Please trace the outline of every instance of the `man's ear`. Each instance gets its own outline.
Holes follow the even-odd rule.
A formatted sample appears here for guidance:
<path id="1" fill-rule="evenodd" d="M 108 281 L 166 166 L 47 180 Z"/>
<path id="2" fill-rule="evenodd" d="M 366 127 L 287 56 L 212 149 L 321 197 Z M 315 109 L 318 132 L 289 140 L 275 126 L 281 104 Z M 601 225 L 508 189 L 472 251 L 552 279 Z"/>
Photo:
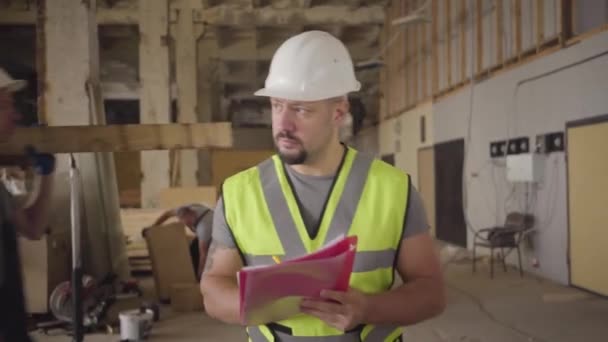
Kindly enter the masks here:
<path id="1" fill-rule="evenodd" d="M 350 107 L 348 100 L 346 96 L 344 96 L 339 99 L 337 99 L 334 105 L 334 121 L 339 125 L 343 123 L 346 118 L 348 113 L 349 113 Z"/>

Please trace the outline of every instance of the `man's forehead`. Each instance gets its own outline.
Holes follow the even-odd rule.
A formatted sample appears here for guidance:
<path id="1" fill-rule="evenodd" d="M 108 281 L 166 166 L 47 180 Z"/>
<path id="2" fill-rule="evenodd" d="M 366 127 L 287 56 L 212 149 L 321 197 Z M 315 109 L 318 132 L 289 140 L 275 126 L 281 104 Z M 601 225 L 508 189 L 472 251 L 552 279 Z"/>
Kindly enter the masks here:
<path id="1" fill-rule="evenodd" d="M 313 105 L 322 103 L 325 101 L 304 101 L 292 100 L 280 98 L 274 98 L 274 97 L 270 99 L 272 100 L 270 101 L 275 102 L 292 105 Z"/>

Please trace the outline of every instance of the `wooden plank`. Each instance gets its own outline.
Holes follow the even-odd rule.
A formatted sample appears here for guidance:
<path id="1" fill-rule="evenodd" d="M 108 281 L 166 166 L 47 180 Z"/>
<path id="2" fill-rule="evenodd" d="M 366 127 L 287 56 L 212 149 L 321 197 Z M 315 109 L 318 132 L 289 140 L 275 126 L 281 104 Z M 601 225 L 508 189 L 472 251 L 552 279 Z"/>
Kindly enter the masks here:
<path id="1" fill-rule="evenodd" d="M 460 47 L 461 57 L 460 55 L 461 63 L 461 77 L 460 81 L 463 82 L 467 79 L 466 72 L 466 59 L 467 55 L 466 53 L 467 49 L 466 36 L 467 10 L 467 6 L 468 0 L 460 0 L 460 6 L 461 12 L 459 24 L 460 24 Z"/>
<path id="2" fill-rule="evenodd" d="M 519 57 L 522 52 L 522 13 L 521 0 L 513 0 L 513 16 L 512 14 L 513 21 L 513 25 L 515 33 L 514 35 L 515 43 L 515 56 Z"/>
<path id="3" fill-rule="evenodd" d="M 452 51 L 451 47 L 452 43 L 451 34 L 451 5 L 452 1 L 445 1 L 444 6 L 445 4 L 445 17 L 446 33 L 446 37 L 445 41 L 447 50 L 446 57 L 446 61 L 447 85 L 448 89 L 452 84 L 452 55 L 451 51 Z"/>
<path id="4" fill-rule="evenodd" d="M 536 46 L 538 52 L 541 47 L 544 40 L 544 0 L 536 0 L 535 5 L 536 3 Z"/>
<path id="5" fill-rule="evenodd" d="M 501 66 L 504 62 L 504 52 L 503 48 L 504 46 L 503 40 L 504 34 L 504 27 L 503 0 L 496 0 L 496 23 L 497 27 L 496 32 L 496 42 L 497 64 Z"/>
<path id="6" fill-rule="evenodd" d="M 432 85 L 432 92 L 433 96 L 439 93 L 439 76 L 438 72 L 439 68 L 438 53 L 437 49 L 438 49 L 438 0 L 431 0 L 432 22 Z"/>
<path id="7" fill-rule="evenodd" d="M 476 73 L 481 73 L 483 69 L 483 4 L 482 0 L 476 0 L 476 25 L 475 29 L 476 33 L 476 46 L 477 56 L 476 60 L 477 64 L 477 68 Z"/>
<path id="8" fill-rule="evenodd" d="M 54 153 L 103 152 L 142 151 L 178 149 L 226 148 L 232 147 L 231 123 L 199 123 L 195 124 L 155 124 L 62 126 L 42 127 L 19 127 L 9 141 L 0 144 L 0 154 L 11 155 L 22 154 L 27 145 L 31 145 L 41 152 Z"/>

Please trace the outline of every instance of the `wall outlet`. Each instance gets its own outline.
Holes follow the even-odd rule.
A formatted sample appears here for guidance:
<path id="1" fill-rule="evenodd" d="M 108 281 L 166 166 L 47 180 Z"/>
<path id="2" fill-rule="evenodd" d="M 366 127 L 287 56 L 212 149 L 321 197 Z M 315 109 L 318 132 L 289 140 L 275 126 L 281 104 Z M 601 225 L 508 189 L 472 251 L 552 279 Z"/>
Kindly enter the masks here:
<path id="1" fill-rule="evenodd" d="M 546 151 L 548 153 L 559 151 L 564 151 L 565 147 L 564 133 L 562 132 L 556 132 L 554 133 L 550 133 L 545 135 L 545 139 Z"/>
<path id="2" fill-rule="evenodd" d="M 507 146 L 506 141 L 498 141 L 494 142 L 490 142 L 490 157 L 492 158 L 503 157 L 507 154 L 506 147 Z"/>
<path id="3" fill-rule="evenodd" d="M 529 141 L 529 137 L 521 137 L 517 138 L 514 138 L 508 141 L 508 149 L 507 154 L 509 155 L 513 155 L 527 153 L 530 151 Z"/>
<path id="4" fill-rule="evenodd" d="M 535 149 L 536 153 L 549 153 L 559 151 L 564 151 L 565 147 L 564 132 L 555 132 L 553 133 L 541 134 L 536 136 L 536 144 Z"/>

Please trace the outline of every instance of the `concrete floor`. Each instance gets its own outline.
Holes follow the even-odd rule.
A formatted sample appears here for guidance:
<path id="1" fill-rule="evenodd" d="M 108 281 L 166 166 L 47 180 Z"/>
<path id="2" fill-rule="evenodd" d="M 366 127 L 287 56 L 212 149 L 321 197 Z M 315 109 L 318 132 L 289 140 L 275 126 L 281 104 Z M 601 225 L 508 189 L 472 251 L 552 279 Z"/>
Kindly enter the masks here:
<path id="1" fill-rule="evenodd" d="M 434 319 L 406 329 L 408 336 L 407 341 L 442 342 L 524 342 L 606 341 L 608 334 L 608 300 L 579 290 L 562 286 L 527 275 L 521 279 L 514 268 L 509 268 L 508 273 L 504 273 L 498 266 L 494 280 L 489 278 L 488 265 L 482 264 L 475 276 L 471 274 L 470 260 L 450 262 L 445 268 L 448 291 L 448 307 L 444 314 Z M 172 314 L 169 307 L 163 307 L 160 321 L 154 325 L 150 341 L 247 341 L 242 329 L 217 322 L 202 313 Z M 85 341 L 96 342 L 119 341 L 119 335 L 97 334 L 86 336 Z M 33 333 L 34 340 L 51 342 L 70 341 L 65 335 L 53 337 Z"/>

